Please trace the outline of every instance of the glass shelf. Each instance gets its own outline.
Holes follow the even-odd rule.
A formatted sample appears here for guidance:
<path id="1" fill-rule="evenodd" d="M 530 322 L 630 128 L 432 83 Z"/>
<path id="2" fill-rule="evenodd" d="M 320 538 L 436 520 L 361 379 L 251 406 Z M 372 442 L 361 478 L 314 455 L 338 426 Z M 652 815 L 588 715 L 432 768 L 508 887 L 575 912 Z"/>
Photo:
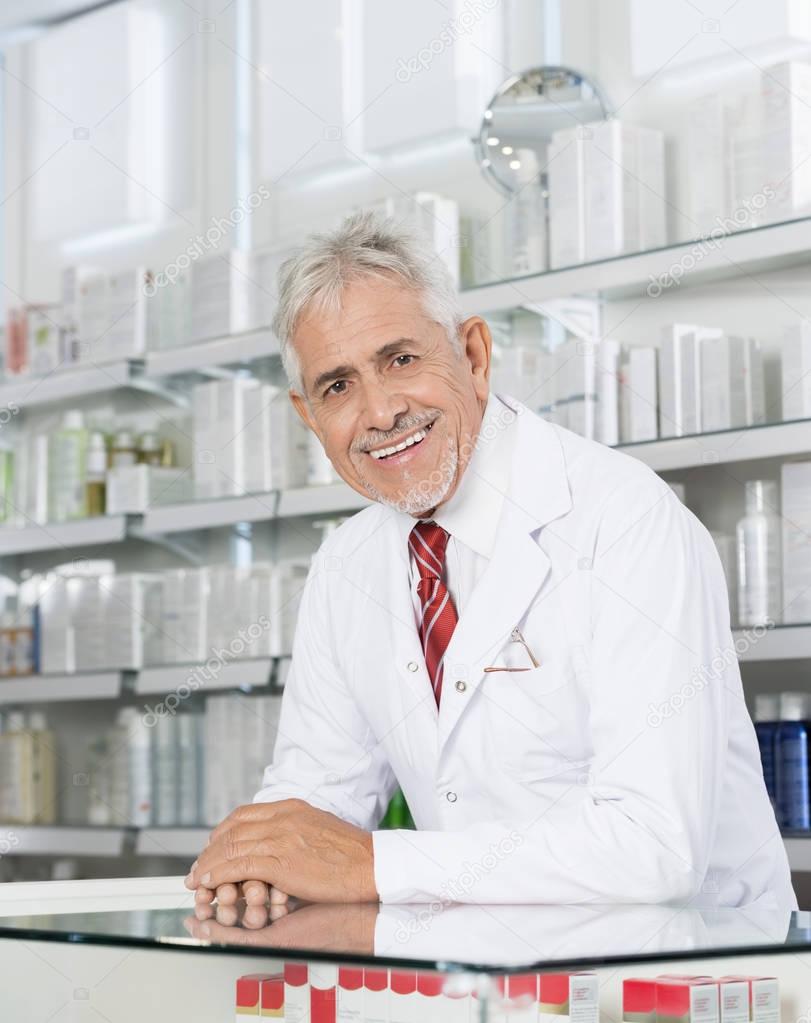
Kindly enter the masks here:
<path id="1" fill-rule="evenodd" d="M 621 254 L 606 259 L 501 279 L 484 280 L 464 289 L 461 294 L 465 313 L 501 311 L 527 303 L 578 295 L 599 295 L 605 298 L 658 297 L 671 291 L 676 294 L 681 288 L 731 278 L 746 273 L 773 271 L 811 262 L 811 217 L 798 217 L 723 234 L 718 244 L 704 237 L 671 243 L 663 247 Z M 684 268 L 678 283 L 663 284 L 662 276 L 672 272 L 675 265 Z"/>

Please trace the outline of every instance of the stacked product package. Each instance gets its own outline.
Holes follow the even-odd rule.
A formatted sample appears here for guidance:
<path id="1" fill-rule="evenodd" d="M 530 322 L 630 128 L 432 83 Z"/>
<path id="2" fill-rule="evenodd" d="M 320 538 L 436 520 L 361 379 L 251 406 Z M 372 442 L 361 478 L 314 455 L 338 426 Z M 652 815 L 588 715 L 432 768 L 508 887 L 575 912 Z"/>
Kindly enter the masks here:
<path id="1" fill-rule="evenodd" d="M 661 247 L 666 244 L 664 134 L 659 131 L 615 119 L 554 131 L 548 150 L 550 240 L 550 266 L 554 269 L 613 257 L 626 253 Z"/>
<path id="2" fill-rule="evenodd" d="M 312 483 L 333 482 L 338 478 L 324 457 L 320 444 L 314 446 L 311 434 L 293 408 L 285 390 L 246 377 L 199 384 L 192 393 L 195 491 L 198 498 L 207 499 L 298 487 Z"/>
<path id="3" fill-rule="evenodd" d="M 225 565 L 190 569 L 171 569 L 158 573 L 115 573 L 110 562 L 88 563 L 80 575 L 66 569 L 27 580 L 22 591 L 26 607 L 38 607 L 39 665 L 43 674 L 61 674 L 108 669 L 135 670 L 149 665 L 200 663 L 213 656 L 228 659 L 280 657 L 290 653 L 300 597 L 307 571 L 306 562 L 292 561 L 273 564 L 260 562 L 242 569 Z"/>
<path id="4" fill-rule="evenodd" d="M 690 174 L 690 219 L 704 235 L 714 236 L 805 215 L 811 211 L 811 132 L 806 114 L 811 101 L 811 62 L 788 61 L 762 69 L 756 86 L 720 88 L 692 103 L 689 119 L 688 149 L 693 166 L 702 166 L 702 174 Z"/>
<path id="5" fill-rule="evenodd" d="M 380 1021 L 384 1023 L 415 1023 L 420 1020 L 435 1020 L 462 1023 L 483 1018 L 527 1023 L 547 1020 L 552 1023 L 599 1023 L 599 988 L 596 974 L 590 972 L 568 973 L 517 973 L 488 977 L 483 983 L 481 1004 L 477 993 L 457 990 L 449 974 L 383 967 L 343 966 L 325 963 L 288 962 L 279 973 L 248 975 L 238 978 L 236 986 L 236 1018 L 266 1016 L 317 1023 L 337 1023 L 341 1021 Z"/>
<path id="6" fill-rule="evenodd" d="M 111 730 L 96 736 L 88 750 L 88 823 L 101 826 L 170 827 L 215 825 L 238 806 L 249 802 L 261 787 L 264 768 L 271 762 L 278 726 L 281 698 L 277 693 L 247 696 L 240 694 L 208 695 L 203 710 L 190 708 L 185 702 L 196 688 L 205 693 L 205 677 L 146 704 L 121 709 Z"/>
<path id="7" fill-rule="evenodd" d="M 749 975 L 731 975 L 714 978 L 708 975 L 663 974 L 653 977 L 632 977 L 624 979 L 622 991 L 623 1023 L 631 1023 L 679 1020 L 685 1023 L 780 1023 L 780 1004 L 778 980 L 774 977 Z"/>
<path id="8" fill-rule="evenodd" d="M 493 369 L 493 390 L 513 396 L 552 422 L 606 444 L 632 443 L 763 424 L 766 419 L 765 383 L 762 352 L 757 340 L 725 334 L 720 328 L 689 324 L 670 324 L 662 328 L 661 345 L 625 345 L 608 338 L 595 343 L 569 338 L 546 352 L 540 345 L 513 344 L 503 348 Z M 798 381 L 807 362 L 811 381 L 811 332 L 798 327 L 790 332 L 783 369 L 784 381 Z M 811 385 L 807 385 L 810 396 L 807 407 L 794 409 L 800 418 L 811 415 Z M 800 383 L 794 390 L 803 395 Z"/>

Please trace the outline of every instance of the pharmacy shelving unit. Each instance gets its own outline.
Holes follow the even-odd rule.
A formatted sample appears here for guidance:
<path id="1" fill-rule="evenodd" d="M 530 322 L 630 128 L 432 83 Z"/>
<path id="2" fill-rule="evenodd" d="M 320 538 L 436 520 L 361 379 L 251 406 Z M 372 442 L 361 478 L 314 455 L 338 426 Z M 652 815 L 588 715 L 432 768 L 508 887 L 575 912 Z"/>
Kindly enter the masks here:
<path id="1" fill-rule="evenodd" d="M 736 277 L 758 274 L 808 264 L 811 247 L 811 218 L 804 218 L 724 235 L 717 244 L 702 246 L 701 242 L 691 241 L 643 252 L 471 288 L 462 293 L 462 307 L 465 314 L 506 311 L 525 304 L 534 304 L 576 295 L 597 294 L 606 299 L 639 298 L 646 296 L 650 286 L 669 265 L 686 266 L 686 259 L 701 247 L 701 255 L 690 269 L 685 268 L 679 287 L 697 286 Z"/>
<path id="2" fill-rule="evenodd" d="M 41 563 L 50 551 L 65 557 L 103 547 L 105 557 L 126 544 L 163 543 L 169 549 L 195 549 L 195 536 L 219 531 L 231 537 L 268 521 L 295 529 L 298 520 L 354 513 L 369 502 L 342 483 L 153 507 L 141 516 L 113 516 L 62 524 L 0 530 L 0 560 L 10 558 L 17 569 Z M 93 398 L 105 392 L 150 392 L 174 400 L 192 380 L 220 376 L 252 366 L 278 365 L 279 345 L 269 328 L 165 350 L 148 352 L 142 360 L 88 366 L 0 384 L 0 408 L 14 404 L 24 413 Z M 497 315 L 521 308 L 540 312 L 557 302 L 583 298 L 600 302 L 644 301 L 651 284 L 667 266 L 686 266 L 700 243 L 688 242 L 661 249 L 472 288 L 460 295 L 464 314 Z M 723 471 L 736 464 L 811 454 L 810 422 L 778 422 L 758 427 L 621 446 L 623 450 L 662 474 Z M 671 294 L 725 281 L 745 281 L 759 274 L 811 265 L 811 222 L 809 218 L 727 235 L 716 245 L 704 246 Z M 176 691 L 194 671 L 194 665 L 167 665 L 129 673 L 108 672 L 0 680 L 0 708 L 29 704 L 116 701 Z M 199 851 L 206 829 L 178 828 L 110 829 L 74 828 L 24 828 L 21 855 L 119 856 L 124 852 L 150 856 L 188 857 Z M 811 659 L 811 624 L 771 628 L 739 654 L 747 672 L 765 664 L 769 673 L 783 662 Z M 278 689 L 284 683 L 290 659 L 230 662 L 207 689 Z M 811 840 L 790 835 L 786 840 L 793 869 L 811 871 Z"/>
<path id="3" fill-rule="evenodd" d="M 0 707 L 30 704 L 45 704 L 80 701 L 117 699 L 124 690 L 127 673 L 119 671 L 99 671 L 59 675 L 39 675 L 0 679 Z"/>
<path id="4" fill-rule="evenodd" d="M 121 360 L 99 364 L 90 364 L 60 371 L 54 371 L 44 376 L 28 376 L 0 384 L 0 407 L 17 407 L 24 409 L 80 398 L 126 387 L 136 387 L 142 378 L 143 364 L 142 360 Z"/>

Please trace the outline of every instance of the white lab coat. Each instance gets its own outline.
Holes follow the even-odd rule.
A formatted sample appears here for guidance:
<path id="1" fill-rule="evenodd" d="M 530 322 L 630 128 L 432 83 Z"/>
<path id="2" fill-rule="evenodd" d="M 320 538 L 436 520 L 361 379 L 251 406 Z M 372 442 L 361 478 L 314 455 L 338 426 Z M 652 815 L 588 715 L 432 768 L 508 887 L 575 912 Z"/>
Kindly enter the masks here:
<path id="1" fill-rule="evenodd" d="M 510 480 L 490 563 L 468 600 L 446 652 L 442 702 L 437 713 L 415 624 L 401 514 L 379 504 L 364 510 L 339 528 L 317 552 L 303 595 L 276 747 L 256 801 L 300 797 L 366 829 L 375 828 L 397 783 L 404 793 L 419 831 L 374 831 L 375 879 L 382 902 L 449 900 L 475 903 L 690 902 L 697 906 L 746 904 L 770 892 L 780 908 L 796 907 L 786 855 L 763 782 L 755 733 L 744 703 L 722 568 L 711 536 L 661 479 L 639 461 L 546 422 L 514 399 L 503 396 L 515 432 Z M 520 673 L 484 672 L 484 666 L 526 663 L 524 651 L 509 636 L 518 625 L 541 666 Z"/>

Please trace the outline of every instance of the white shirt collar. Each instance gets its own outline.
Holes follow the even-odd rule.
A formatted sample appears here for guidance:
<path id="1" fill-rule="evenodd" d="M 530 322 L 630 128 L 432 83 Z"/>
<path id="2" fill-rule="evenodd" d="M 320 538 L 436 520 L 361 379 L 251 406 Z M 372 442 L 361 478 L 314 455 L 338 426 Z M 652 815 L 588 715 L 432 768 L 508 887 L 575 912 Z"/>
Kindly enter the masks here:
<path id="1" fill-rule="evenodd" d="M 505 421 L 501 418 L 505 405 L 498 396 L 491 392 L 486 404 L 473 453 L 451 498 L 439 506 L 431 518 L 448 531 L 450 535 L 478 554 L 489 559 L 492 553 L 504 499 L 509 484 L 515 428 L 514 416 Z M 408 535 L 418 520 L 406 513 L 394 511 L 402 537 L 404 554 Z"/>

